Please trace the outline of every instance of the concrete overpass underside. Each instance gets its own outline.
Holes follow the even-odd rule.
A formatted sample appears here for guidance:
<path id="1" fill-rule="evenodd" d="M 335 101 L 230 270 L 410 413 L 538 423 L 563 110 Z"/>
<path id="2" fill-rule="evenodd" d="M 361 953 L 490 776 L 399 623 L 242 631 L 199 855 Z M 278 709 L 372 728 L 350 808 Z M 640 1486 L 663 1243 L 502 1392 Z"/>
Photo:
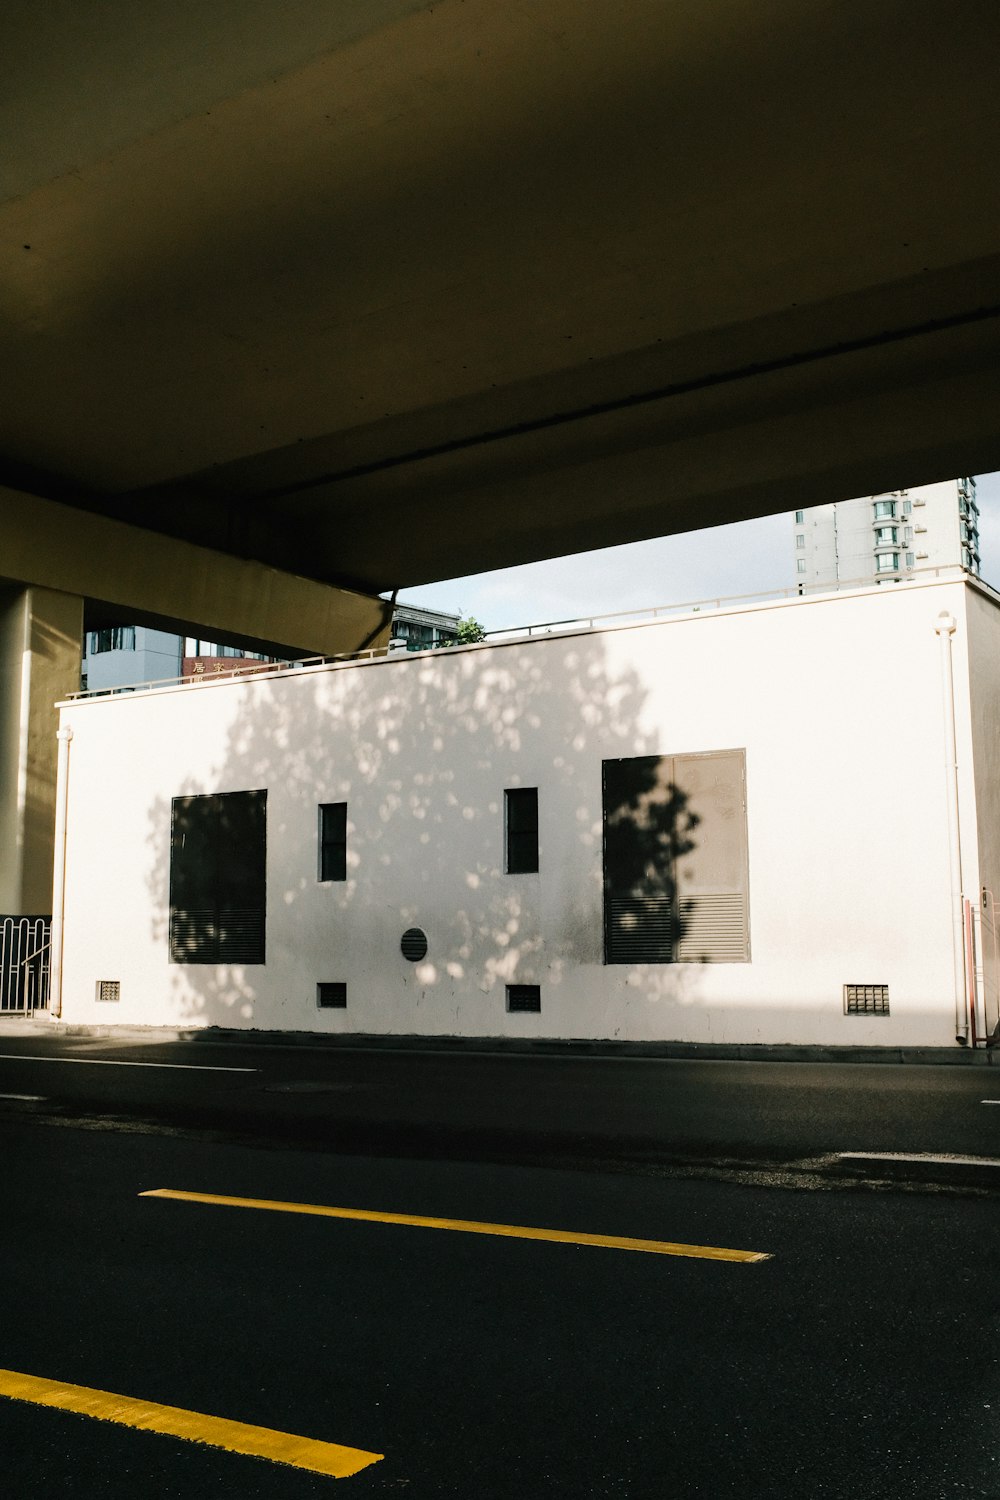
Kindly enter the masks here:
<path id="1" fill-rule="evenodd" d="M 884 0 L 868 7 L 813 0 L 557 0 L 500 5 L 494 0 L 217 0 L 207 8 L 171 0 L 9 1 L 0 17 L 0 371 L 0 577 L 35 589 L 41 618 L 70 619 L 38 590 L 85 594 L 119 612 L 151 608 L 143 583 L 164 537 L 198 555 L 193 577 L 236 578 L 210 624 L 219 638 L 277 640 L 305 651 L 350 650 L 381 615 L 373 600 L 298 610 L 290 642 L 264 607 L 246 625 L 258 567 L 287 574 L 286 592 L 321 584 L 365 595 L 476 570 L 723 522 L 877 489 L 1000 467 L 1000 105 L 1000 14 L 993 0 Z M 77 536 L 78 567 L 48 572 L 49 547 L 25 545 L 25 517 L 35 514 L 39 536 Z M 32 609 L 8 594 L 7 661 L 15 661 Z M 159 616 L 189 621 L 203 592 L 182 588 Z"/>
<path id="2" fill-rule="evenodd" d="M 743 517 L 871 489 L 1000 466 L 1000 191 L 996 169 L 1000 16 L 992 0 L 887 0 L 865 7 L 810 0 L 552 0 L 501 6 L 493 0 L 218 0 L 210 7 L 118 0 L 38 6 L 15 0 L 0 18 L 5 192 L 0 209 L 1 478 L 10 486 L 316 579 L 368 592 Z"/>

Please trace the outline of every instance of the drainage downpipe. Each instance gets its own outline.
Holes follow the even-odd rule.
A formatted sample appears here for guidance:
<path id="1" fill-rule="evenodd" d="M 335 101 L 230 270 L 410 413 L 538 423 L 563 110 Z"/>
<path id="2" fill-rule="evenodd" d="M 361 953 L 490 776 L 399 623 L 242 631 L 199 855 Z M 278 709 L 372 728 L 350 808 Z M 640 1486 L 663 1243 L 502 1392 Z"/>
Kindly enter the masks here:
<path id="1" fill-rule="evenodd" d="M 62 727 L 57 732 L 58 743 L 55 826 L 52 918 L 50 938 L 50 982 L 49 1015 L 54 1019 L 61 1017 L 62 1003 L 62 965 L 65 892 L 67 818 L 70 743 L 74 734 L 71 727 Z"/>
<path id="2" fill-rule="evenodd" d="M 960 1045 L 967 1044 L 969 1024 L 966 991 L 965 940 L 963 901 L 956 728 L 952 652 L 952 637 L 956 629 L 956 619 L 944 610 L 934 628 L 940 639 L 945 739 L 945 756 L 949 845 L 949 863 L 955 1014 L 955 1038 Z"/>

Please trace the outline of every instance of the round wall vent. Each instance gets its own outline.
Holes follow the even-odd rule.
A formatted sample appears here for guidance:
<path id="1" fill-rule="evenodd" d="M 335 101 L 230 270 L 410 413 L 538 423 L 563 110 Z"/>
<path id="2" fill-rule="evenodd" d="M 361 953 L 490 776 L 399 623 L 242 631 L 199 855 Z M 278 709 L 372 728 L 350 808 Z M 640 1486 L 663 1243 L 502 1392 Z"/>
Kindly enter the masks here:
<path id="1" fill-rule="evenodd" d="M 403 934 L 400 945 L 403 956 L 411 962 L 418 962 L 426 956 L 428 948 L 427 938 L 425 932 L 418 928 L 410 928 Z"/>

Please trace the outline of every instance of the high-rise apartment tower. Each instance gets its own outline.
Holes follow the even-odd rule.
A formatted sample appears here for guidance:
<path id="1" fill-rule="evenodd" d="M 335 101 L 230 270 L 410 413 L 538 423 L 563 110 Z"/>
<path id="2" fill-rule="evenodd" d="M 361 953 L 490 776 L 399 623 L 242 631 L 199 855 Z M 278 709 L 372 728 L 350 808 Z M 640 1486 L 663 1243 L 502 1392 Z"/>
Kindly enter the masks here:
<path id="1" fill-rule="evenodd" d="M 904 580 L 922 569 L 960 566 L 978 576 L 980 568 L 977 506 L 975 479 L 964 478 L 896 490 L 798 510 L 794 515 L 795 576 L 801 593 L 845 585 Z"/>

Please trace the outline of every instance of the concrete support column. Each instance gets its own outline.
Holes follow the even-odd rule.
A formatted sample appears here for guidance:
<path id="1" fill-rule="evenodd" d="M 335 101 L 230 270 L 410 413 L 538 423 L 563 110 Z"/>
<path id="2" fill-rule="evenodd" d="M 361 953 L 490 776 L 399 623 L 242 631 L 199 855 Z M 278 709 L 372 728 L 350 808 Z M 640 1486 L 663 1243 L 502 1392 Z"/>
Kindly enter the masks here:
<path id="1" fill-rule="evenodd" d="M 0 585 L 0 914 L 49 914 L 52 897 L 54 817 L 57 759 L 55 702 L 79 688 L 83 621 L 83 598 L 46 588 Z"/>

